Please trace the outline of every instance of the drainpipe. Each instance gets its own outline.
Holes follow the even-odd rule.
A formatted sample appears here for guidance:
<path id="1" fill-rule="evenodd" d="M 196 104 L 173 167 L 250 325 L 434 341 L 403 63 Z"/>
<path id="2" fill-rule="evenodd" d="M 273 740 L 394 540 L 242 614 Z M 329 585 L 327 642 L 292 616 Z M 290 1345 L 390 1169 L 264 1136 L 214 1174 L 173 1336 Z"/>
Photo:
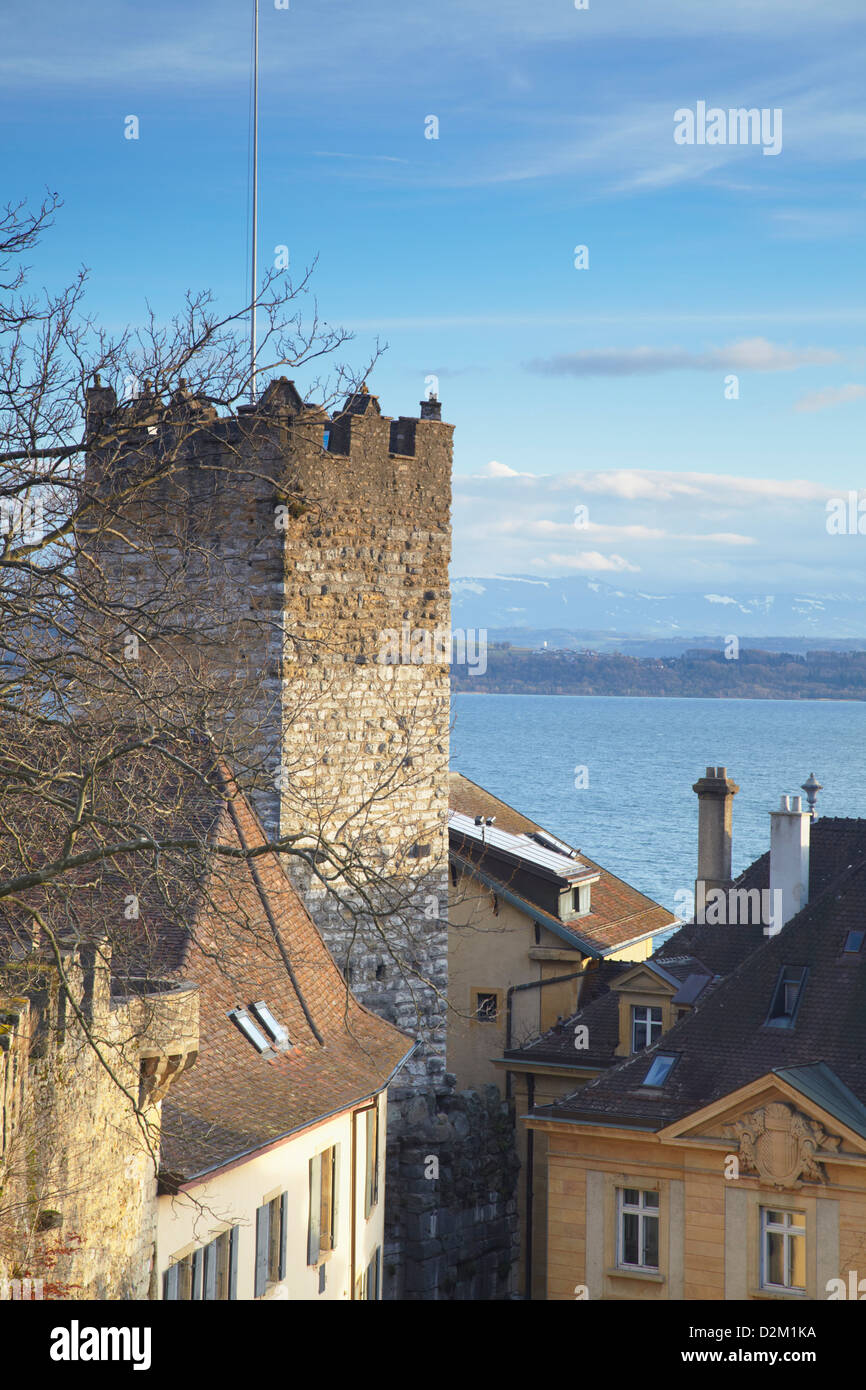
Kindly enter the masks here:
<path id="1" fill-rule="evenodd" d="M 532 1272 L 533 1213 L 534 1195 L 533 1185 L 534 1169 L 534 1131 L 531 1127 L 527 1129 L 526 1192 L 525 1196 L 526 1206 L 524 1289 L 524 1299 L 529 1302 L 532 1298 Z M 530 1112 L 534 1104 L 535 1082 L 534 1074 L 527 1074 L 527 1099 Z"/>
<path id="2" fill-rule="evenodd" d="M 524 1300 L 531 1300 L 533 1209 L 534 1130 L 527 1128 L 526 1214 L 526 1241 L 524 1283 Z M 531 989 L 540 989 L 548 985 L 570 981 L 584 976 L 587 970 L 583 969 L 563 975 L 529 982 L 509 987 L 506 998 L 506 1051 L 510 1050 L 514 994 Z M 530 1112 L 534 1104 L 535 1082 L 534 1074 L 527 1072 L 527 1101 Z M 512 1099 L 512 1072 L 509 1068 L 506 1072 L 506 1100 Z"/>
<path id="3" fill-rule="evenodd" d="M 540 989 L 548 985 L 565 982 L 581 977 L 587 972 L 583 969 L 569 974 L 532 981 L 509 987 L 506 996 L 506 1032 L 505 1051 L 510 1050 L 513 1006 L 513 995 L 518 992 L 534 989 Z M 512 1095 L 512 1074 L 510 1068 L 506 1073 L 506 1099 L 510 1100 Z"/>

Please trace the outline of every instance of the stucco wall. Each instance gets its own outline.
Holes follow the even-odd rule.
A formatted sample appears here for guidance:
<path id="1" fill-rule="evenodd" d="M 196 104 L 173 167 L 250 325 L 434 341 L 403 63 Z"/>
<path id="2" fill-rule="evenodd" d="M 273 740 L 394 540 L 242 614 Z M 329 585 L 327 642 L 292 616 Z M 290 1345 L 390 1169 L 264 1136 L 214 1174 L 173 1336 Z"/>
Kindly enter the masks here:
<path id="1" fill-rule="evenodd" d="M 163 1276 L 170 1264 L 235 1224 L 239 1227 L 237 1298 L 244 1301 L 254 1299 L 256 1210 L 266 1200 L 287 1191 L 289 1226 L 286 1250 L 286 1279 L 269 1286 L 265 1298 L 291 1300 L 350 1299 L 352 1291 L 351 1259 L 352 1249 L 352 1110 L 347 1110 L 207 1179 L 190 1185 L 176 1196 L 161 1195 L 158 1200 L 158 1228 L 157 1243 L 160 1298 Z M 310 1158 L 334 1145 L 339 1145 L 336 1246 L 323 1260 L 326 1270 L 324 1291 L 320 1293 L 318 1266 L 307 1265 Z M 355 1277 L 361 1274 L 384 1239 L 386 1102 L 381 1095 L 377 1100 L 380 1127 L 378 1200 L 367 1219 L 364 1214 L 365 1154 L 363 1110 L 358 1128 L 355 1161 Z"/>

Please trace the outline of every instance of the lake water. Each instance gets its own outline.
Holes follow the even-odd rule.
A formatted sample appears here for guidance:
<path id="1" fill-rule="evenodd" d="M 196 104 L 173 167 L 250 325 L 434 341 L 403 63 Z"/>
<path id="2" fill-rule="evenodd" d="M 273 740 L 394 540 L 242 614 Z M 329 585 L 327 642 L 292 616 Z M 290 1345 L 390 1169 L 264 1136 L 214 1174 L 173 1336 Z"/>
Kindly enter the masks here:
<path id="1" fill-rule="evenodd" d="M 672 699 L 506 695 L 458 693 L 452 696 L 452 766 L 672 910 L 677 890 L 693 890 L 697 853 L 697 798 L 691 788 L 709 765 L 724 765 L 740 789 L 733 806 L 733 853 L 735 874 L 769 848 L 769 811 L 778 807 L 780 794 L 797 794 L 812 770 L 825 789 L 818 796 L 819 815 L 866 817 L 866 702 Z M 577 790 L 575 780 L 589 782 Z"/>

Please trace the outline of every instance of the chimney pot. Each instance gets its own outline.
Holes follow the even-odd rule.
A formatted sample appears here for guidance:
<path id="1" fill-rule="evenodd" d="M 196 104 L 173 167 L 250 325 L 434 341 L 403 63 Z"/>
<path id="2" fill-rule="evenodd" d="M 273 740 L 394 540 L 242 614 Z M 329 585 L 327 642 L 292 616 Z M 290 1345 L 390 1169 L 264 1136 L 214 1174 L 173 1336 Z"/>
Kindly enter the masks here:
<path id="1" fill-rule="evenodd" d="M 698 834 L 698 867 L 696 883 L 696 894 L 700 898 L 702 892 L 717 888 L 728 889 L 732 881 L 732 804 L 739 787 L 726 776 L 726 767 L 707 766 L 705 777 L 692 786 L 699 799 Z"/>
<path id="2" fill-rule="evenodd" d="M 774 934 L 802 909 L 808 903 L 809 887 L 811 811 L 802 811 L 802 799 L 797 796 L 781 796 L 780 811 L 770 813 L 771 825 L 770 860 L 770 889 L 774 912 Z M 776 912 L 777 892 L 781 895 L 781 912 Z"/>

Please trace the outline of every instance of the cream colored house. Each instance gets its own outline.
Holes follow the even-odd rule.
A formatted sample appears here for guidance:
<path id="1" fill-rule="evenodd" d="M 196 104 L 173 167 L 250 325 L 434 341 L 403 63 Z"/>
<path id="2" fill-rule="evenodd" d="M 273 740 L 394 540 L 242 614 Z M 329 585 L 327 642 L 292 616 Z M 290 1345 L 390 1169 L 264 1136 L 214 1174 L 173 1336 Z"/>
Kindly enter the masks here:
<path id="1" fill-rule="evenodd" d="M 673 914 L 460 774 L 450 774 L 449 848 L 450 852 L 448 1060 L 461 1088 L 493 1083 L 509 1094 L 508 1074 L 499 1064 L 505 1054 L 575 1013 L 586 970 L 608 960 L 642 960 L 652 953 L 654 939 L 678 923 Z"/>
<path id="2" fill-rule="evenodd" d="M 384 1231 L 384 1173 L 386 1098 L 383 1092 L 249 1156 L 185 1183 L 177 1195 L 162 1194 L 158 1207 L 158 1238 L 163 1296 L 168 1298 L 317 1300 L 315 1299 L 379 1299 Z"/>
<path id="3" fill-rule="evenodd" d="M 205 889 L 187 932 L 173 947 L 175 971 L 199 984 L 200 1051 L 196 1065 L 177 1080 L 163 1105 L 158 1206 L 157 1267 L 160 1297 L 170 1300 L 279 1299 L 306 1300 L 380 1299 L 384 1228 L 387 1086 L 415 1047 L 410 1038 L 356 1003 L 275 854 L 237 860 Z M 264 842 L 260 825 L 246 802 L 238 796 L 225 800 L 212 830 L 222 843 L 254 848 Z"/>

